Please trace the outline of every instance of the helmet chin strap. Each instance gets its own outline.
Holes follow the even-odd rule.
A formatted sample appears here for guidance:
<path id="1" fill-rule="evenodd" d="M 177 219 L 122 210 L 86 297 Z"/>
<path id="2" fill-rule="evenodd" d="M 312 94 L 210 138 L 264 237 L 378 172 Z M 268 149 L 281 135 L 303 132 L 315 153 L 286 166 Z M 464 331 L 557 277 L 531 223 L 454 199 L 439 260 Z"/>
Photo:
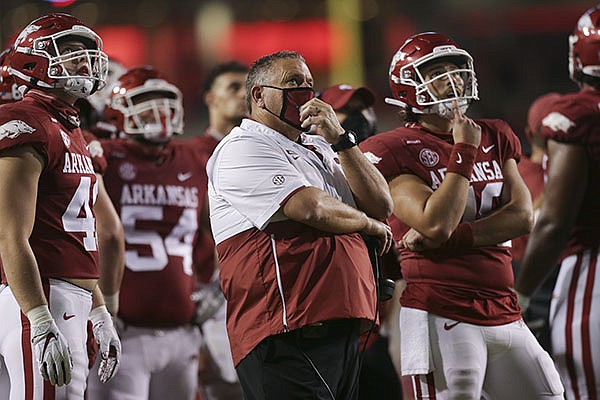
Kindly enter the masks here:
<path id="1" fill-rule="evenodd" d="M 95 85 L 94 80 L 89 78 L 67 78 L 62 81 L 62 87 L 64 91 L 73 96 L 79 98 L 85 98 L 89 96 L 93 93 Z"/>
<path id="2" fill-rule="evenodd" d="M 438 104 L 433 105 L 429 107 L 430 111 L 426 113 L 430 113 L 437 114 L 449 120 L 454 119 L 454 112 L 452 106 L 452 101 L 445 101 Z M 468 100 L 464 99 L 458 99 L 458 105 L 459 111 L 463 114 L 466 112 L 470 104 Z"/>
<path id="3" fill-rule="evenodd" d="M 451 101 L 447 101 L 432 105 L 427 107 L 422 110 L 412 107 L 406 103 L 396 99 L 392 98 L 385 98 L 385 102 L 388 104 L 397 106 L 402 107 L 410 107 L 412 112 L 417 115 L 430 114 L 436 114 L 450 120 L 453 118 L 453 112 L 452 105 Z M 458 99 L 458 104 L 460 112 L 464 114 L 467 110 L 471 103 L 466 99 Z"/>

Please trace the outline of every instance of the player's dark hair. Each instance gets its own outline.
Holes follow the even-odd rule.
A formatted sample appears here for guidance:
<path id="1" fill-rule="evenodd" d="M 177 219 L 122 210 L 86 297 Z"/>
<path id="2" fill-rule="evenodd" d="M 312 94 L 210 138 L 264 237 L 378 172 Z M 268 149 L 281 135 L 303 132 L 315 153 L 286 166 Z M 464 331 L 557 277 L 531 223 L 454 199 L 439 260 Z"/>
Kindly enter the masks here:
<path id="1" fill-rule="evenodd" d="M 221 63 L 212 68 L 208 73 L 205 78 L 202 85 L 202 96 L 211 90 L 217 78 L 222 75 L 228 73 L 248 73 L 249 69 L 248 66 L 236 60 L 232 60 L 227 62 Z"/>
<path id="2" fill-rule="evenodd" d="M 251 67 L 246 82 L 246 101 L 249 112 L 252 110 L 252 97 L 251 90 L 253 86 L 263 84 L 271 83 L 268 76 L 274 63 L 279 60 L 284 59 L 297 59 L 305 63 L 305 59 L 298 53 L 293 51 L 289 51 L 281 51 L 264 56 L 255 61 Z"/>
<path id="3" fill-rule="evenodd" d="M 403 124 L 412 123 L 417 123 L 419 122 L 419 118 L 417 114 L 416 114 L 412 111 L 410 106 L 407 106 L 399 108 L 398 114 Z"/>

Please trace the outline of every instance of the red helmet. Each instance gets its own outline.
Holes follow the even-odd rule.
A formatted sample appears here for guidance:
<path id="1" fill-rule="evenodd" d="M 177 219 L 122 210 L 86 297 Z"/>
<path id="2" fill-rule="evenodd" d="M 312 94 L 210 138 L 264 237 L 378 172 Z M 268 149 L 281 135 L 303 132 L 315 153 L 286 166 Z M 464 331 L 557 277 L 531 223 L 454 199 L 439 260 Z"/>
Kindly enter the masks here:
<path id="1" fill-rule="evenodd" d="M 600 5 L 587 10 L 579 19 L 576 27 L 574 31 L 569 37 L 569 71 L 571 79 L 579 83 L 581 82 L 583 75 L 594 77 L 600 77 Z"/>
<path id="2" fill-rule="evenodd" d="M 104 119 L 117 127 L 120 132 L 131 135 L 141 135 L 147 140 L 159 143 L 169 141 L 173 134 L 183 134 L 183 116 L 182 95 L 179 89 L 171 83 L 158 71 L 149 65 L 129 70 L 118 79 L 109 95 L 108 104 L 104 111 Z"/>
<path id="3" fill-rule="evenodd" d="M 109 57 L 108 72 L 106 79 L 106 84 L 104 88 L 97 91 L 86 99 L 98 114 L 102 113 L 106 105 L 113 86 L 117 81 L 120 76 L 127 72 L 127 68 L 117 60 Z"/>
<path id="4" fill-rule="evenodd" d="M 22 93 L 18 89 L 16 81 L 9 71 L 10 65 L 10 60 L 12 53 L 12 48 L 9 48 L 0 53 L 0 104 L 12 103 L 22 99 Z"/>
<path id="5" fill-rule="evenodd" d="M 89 96 L 104 85 L 108 69 L 108 58 L 102 50 L 102 42 L 99 36 L 75 17 L 67 14 L 56 13 L 44 16 L 33 21 L 20 33 L 14 44 L 14 53 L 11 60 L 11 73 L 21 82 L 29 86 L 44 88 L 61 88 L 73 96 L 81 98 Z M 63 42 L 73 40 L 80 42 L 84 45 L 84 49 L 76 49 L 60 54 L 59 47 Z M 71 72 L 66 68 L 67 63 L 77 64 L 77 70 Z"/>
<path id="6" fill-rule="evenodd" d="M 414 35 L 406 40 L 393 57 L 389 71 L 389 81 L 393 98 L 386 98 L 387 103 L 404 107 L 409 106 L 412 112 L 419 114 L 425 114 L 434 113 L 442 115 L 449 115 L 452 100 L 457 100 L 461 111 L 465 112 L 472 100 L 478 100 L 477 83 L 473 65 L 473 60 L 468 52 L 460 48 L 453 40 L 446 36 L 435 32 L 427 32 Z M 439 75 L 426 81 L 421 71 L 422 67 L 431 63 L 445 61 L 455 64 L 459 68 Z M 450 98 L 438 98 L 429 90 L 428 86 L 437 79 L 449 79 L 454 95 Z M 464 84 L 462 89 L 457 87 L 452 78 L 456 75 L 460 76 Z"/>

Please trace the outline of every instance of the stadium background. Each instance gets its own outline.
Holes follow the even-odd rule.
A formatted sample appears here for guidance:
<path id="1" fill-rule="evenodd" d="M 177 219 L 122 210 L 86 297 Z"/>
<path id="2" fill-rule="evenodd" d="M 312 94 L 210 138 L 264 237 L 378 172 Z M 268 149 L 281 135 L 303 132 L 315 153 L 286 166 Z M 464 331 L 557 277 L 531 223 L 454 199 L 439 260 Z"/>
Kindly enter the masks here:
<path id="1" fill-rule="evenodd" d="M 249 63 L 264 54 L 283 49 L 296 50 L 304 55 L 315 78 L 316 90 L 338 83 L 369 86 L 377 95 L 375 108 L 379 118 L 378 131 L 387 130 L 396 125 L 395 109 L 382 101 L 389 94 L 387 76 L 391 57 L 407 36 L 417 32 L 434 30 L 451 36 L 474 57 L 481 99 L 470 108 L 470 117 L 505 118 L 521 136 L 529 103 L 539 95 L 549 91 L 566 92 L 576 88 L 568 77 L 568 37 L 580 14 L 597 3 L 590 1 L 566 0 L 261 0 L 66 0 L 52 1 L 2 0 L 0 4 L 0 42 L 6 48 L 28 22 L 50 12 L 69 12 L 96 30 L 104 39 L 106 52 L 128 67 L 151 63 L 163 71 L 184 91 L 186 135 L 196 135 L 206 127 L 206 111 L 201 102 L 200 89 L 206 71 L 219 62 L 234 59 Z"/>

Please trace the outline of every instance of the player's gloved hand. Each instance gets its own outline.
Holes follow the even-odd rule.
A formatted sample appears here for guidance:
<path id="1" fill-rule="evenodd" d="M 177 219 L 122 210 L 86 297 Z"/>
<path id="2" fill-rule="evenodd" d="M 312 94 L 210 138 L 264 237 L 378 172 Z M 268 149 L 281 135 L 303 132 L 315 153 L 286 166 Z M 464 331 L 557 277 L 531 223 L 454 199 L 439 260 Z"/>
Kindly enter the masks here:
<path id="1" fill-rule="evenodd" d="M 191 294 L 192 301 L 196 303 L 196 308 L 193 320 L 192 322 L 200 326 L 217 312 L 225 301 L 225 298 L 220 287 L 220 283 L 218 279 L 213 279 L 209 284 L 199 284 L 198 289 Z"/>
<path id="2" fill-rule="evenodd" d="M 121 342 L 115 329 L 110 315 L 105 305 L 94 308 L 89 314 L 89 318 L 92 322 L 94 336 L 99 346 L 100 355 L 101 359 L 98 371 L 98 375 L 102 383 L 108 382 L 117 372 L 121 355 Z"/>
<path id="3" fill-rule="evenodd" d="M 49 381 L 52 385 L 61 386 L 69 384 L 73 367 L 71 353 L 66 339 L 59 330 L 54 321 L 47 305 L 41 305 L 27 312 L 27 316 L 30 322 L 31 330 L 31 338 L 41 374 L 44 379 Z"/>

